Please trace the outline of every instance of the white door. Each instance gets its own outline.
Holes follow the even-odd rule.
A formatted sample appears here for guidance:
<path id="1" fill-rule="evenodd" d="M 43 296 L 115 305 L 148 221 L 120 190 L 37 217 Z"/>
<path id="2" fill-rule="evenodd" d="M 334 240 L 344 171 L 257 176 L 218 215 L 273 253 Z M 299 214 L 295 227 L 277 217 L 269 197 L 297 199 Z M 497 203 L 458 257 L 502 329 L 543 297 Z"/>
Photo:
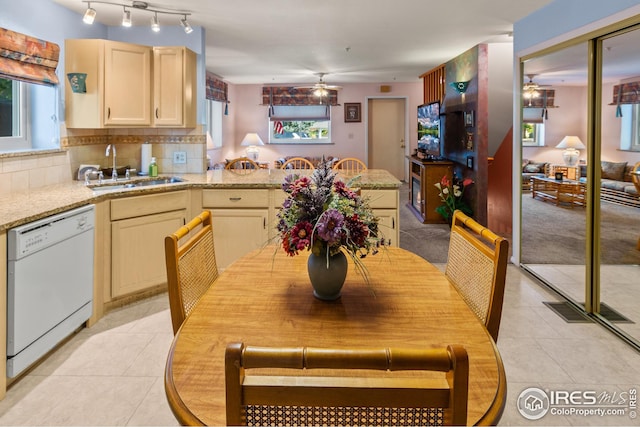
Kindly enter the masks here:
<path id="1" fill-rule="evenodd" d="M 375 169 L 384 169 L 388 171 L 398 179 L 404 182 L 405 176 L 405 147 L 406 143 L 405 128 L 405 100 L 396 98 L 385 98 L 383 99 L 369 99 L 368 104 L 368 167 Z"/>

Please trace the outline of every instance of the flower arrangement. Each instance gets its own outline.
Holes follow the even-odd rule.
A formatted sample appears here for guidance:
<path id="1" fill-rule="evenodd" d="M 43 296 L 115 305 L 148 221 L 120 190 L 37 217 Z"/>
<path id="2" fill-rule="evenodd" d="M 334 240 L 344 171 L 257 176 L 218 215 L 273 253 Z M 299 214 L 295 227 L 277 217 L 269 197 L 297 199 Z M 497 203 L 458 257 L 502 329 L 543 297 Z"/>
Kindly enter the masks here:
<path id="1" fill-rule="evenodd" d="M 373 213 L 367 200 L 349 187 L 359 178 L 353 178 L 346 184 L 337 178 L 329 162 L 322 162 L 310 177 L 294 174 L 286 176 L 282 189 L 288 194 L 278 215 L 278 230 L 280 234 L 283 249 L 291 256 L 297 255 L 302 250 L 310 250 L 316 255 L 327 252 L 327 258 L 343 250 L 355 259 L 364 257 L 369 253 L 376 253 L 382 239 L 378 229 L 378 219 Z"/>
<path id="2" fill-rule="evenodd" d="M 467 215 L 471 216 L 473 212 L 463 198 L 464 191 L 466 187 L 474 183 L 471 179 L 467 178 L 462 180 L 454 176 L 453 180 L 449 180 L 445 174 L 439 183 L 433 184 L 439 189 L 439 196 L 443 203 L 435 209 L 450 224 L 455 210 L 460 210 Z"/>

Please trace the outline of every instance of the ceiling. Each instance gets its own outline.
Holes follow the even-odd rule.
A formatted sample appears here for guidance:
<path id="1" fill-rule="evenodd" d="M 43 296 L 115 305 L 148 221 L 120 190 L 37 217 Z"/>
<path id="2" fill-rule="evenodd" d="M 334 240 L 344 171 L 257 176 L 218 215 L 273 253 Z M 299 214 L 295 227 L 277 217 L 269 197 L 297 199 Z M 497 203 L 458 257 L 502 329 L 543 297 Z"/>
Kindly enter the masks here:
<path id="1" fill-rule="evenodd" d="M 416 82 L 421 74 L 451 59 L 482 42 L 511 42 L 510 33 L 515 22 L 553 0 L 321 0 L 155 0 L 148 3 L 150 8 L 179 10 L 192 13 L 188 18 L 190 25 L 204 27 L 206 36 L 206 68 L 232 84 L 313 83 L 318 80 L 317 73 L 328 73 L 324 78 L 327 83 L 373 83 Z M 91 5 L 97 12 L 96 21 L 109 25 L 119 25 L 122 18 L 123 8 L 95 3 Z M 82 16 L 88 5 L 81 0 L 53 0 Z M 133 10 L 131 14 L 133 25 L 149 25 L 151 13 Z M 178 17 L 159 15 L 160 25 L 177 25 Z M 112 0 L 120 3 L 131 4 L 130 0 Z M 78 16 L 78 25 L 85 25 Z"/>

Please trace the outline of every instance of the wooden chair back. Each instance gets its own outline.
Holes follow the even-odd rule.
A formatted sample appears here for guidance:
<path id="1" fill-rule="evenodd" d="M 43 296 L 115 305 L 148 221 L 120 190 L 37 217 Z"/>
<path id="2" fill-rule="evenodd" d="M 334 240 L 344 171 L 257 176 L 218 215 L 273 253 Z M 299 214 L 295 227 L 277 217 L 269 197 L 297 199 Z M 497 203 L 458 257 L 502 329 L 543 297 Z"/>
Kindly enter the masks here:
<path id="1" fill-rule="evenodd" d="M 175 334 L 200 298 L 218 277 L 218 270 L 215 255 L 211 215 L 210 211 L 206 210 L 170 235 L 165 237 L 165 252 L 170 308 L 173 330 Z M 195 229 L 199 229 L 180 246 L 178 242 Z"/>
<path id="2" fill-rule="evenodd" d="M 458 210 L 454 212 L 451 230 L 450 242 L 445 274 L 454 285 L 471 309 L 484 324 L 496 343 L 497 342 L 503 302 L 508 252 L 508 241 L 493 232 Z"/>
<path id="3" fill-rule="evenodd" d="M 225 169 L 230 170 L 237 173 L 241 173 L 252 172 L 259 169 L 259 165 L 251 159 L 246 157 L 236 158 L 231 160 L 225 165 Z"/>
<path id="4" fill-rule="evenodd" d="M 346 426 L 377 425 L 428 425 L 467 425 L 468 378 L 468 356 L 464 347 L 457 345 L 431 349 L 392 349 L 388 348 L 348 350 L 344 349 L 252 347 L 239 343 L 231 343 L 226 347 L 225 362 L 226 402 L 227 425 L 341 425 Z M 446 374 L 417 378 L 415 371 L 438 371 Z"/>
<path id="5" fill-rule="evenodd" d="M 340 160 L 333 165 L 333 170 L 341 170 L 350 173 L 357 173 L 367 169 L 367 166 L 360 160 L 356 158 L 345 158 Z"/>
<path id="6" fill-rule="evenodd" d="M 282 164 L 281 169 L 316 169 L 312 162 L 304 158 L 300 157 L 295 157 L 289 159 Z"/>

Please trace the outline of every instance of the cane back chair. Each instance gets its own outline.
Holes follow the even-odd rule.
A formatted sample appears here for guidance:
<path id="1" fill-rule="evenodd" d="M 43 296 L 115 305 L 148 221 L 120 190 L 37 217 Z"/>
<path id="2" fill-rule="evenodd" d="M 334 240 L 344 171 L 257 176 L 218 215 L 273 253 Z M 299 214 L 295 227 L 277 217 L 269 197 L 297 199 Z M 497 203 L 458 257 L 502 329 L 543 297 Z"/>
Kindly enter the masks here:
<path id="1" fill-rule="evenodd" d="M 210 211 L 206 210 L 170 235 L 165 237 L 165 253 L 170 309 L 174 334 L 176 333 L 199 299 L 218 277 L 218 270 L 215 255 L 211 215 Z M 194 229 L 199 229 L 181 245 L 178 243 Z"/>
<path id="2" fill-rule="evenodd" d="M 345 158 L 340 160 L 333 165 L 333 169 L 338 170 L 342 170 L 346 172 L 358 173 L 364 170 L 367 170 L 367 166 L 360 160 L 356 158 Z"/>
<path id="3" fill-rule="evenodd" d="M 312 162 L 304 158 L 300 157 L 295 157 L 289 159 L 282 164 L 281 169 L 316 169 Z"/>
<path id="4" fill-rule="evenodd" d="M 468 392 L 468 357 L 465 348 L 459 345 L 430 349 L 391 349 L 387 348 L 350 350 L 342 349 L 253 347 L 238 343 L 231 343 L 226 347 L 225 368 L 227 425 L 424 425 L 441 424 L 466 425 Z M 416 371 L 439 371 L 443 373 L 425 378 L 416 378 Z M 259 368 L 271 368 L 268 373 Z"/>
<path id="5" fill-rule="evenodd" d="M 457 209 L 453 215 L 447 264 L 445 274 L 457 289 L 465 301 L 476 315 L 484 324 L 496 343 L 497 342 L 503 302 L 508 251 L 508 241 L 494 233 Z"/>

